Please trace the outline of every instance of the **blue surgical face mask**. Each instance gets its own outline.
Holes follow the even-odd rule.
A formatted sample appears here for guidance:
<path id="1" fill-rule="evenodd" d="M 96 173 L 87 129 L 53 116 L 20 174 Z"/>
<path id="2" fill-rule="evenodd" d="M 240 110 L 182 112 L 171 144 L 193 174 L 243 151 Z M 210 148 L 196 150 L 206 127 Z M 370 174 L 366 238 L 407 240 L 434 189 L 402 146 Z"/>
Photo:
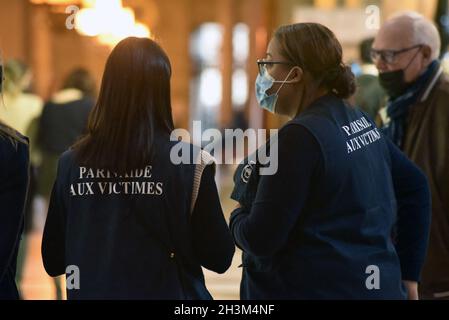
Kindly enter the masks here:
<path id="1" fill-rule="evenodd" d="M 294 68 L 291 69 L 284 81 L 277 81 L 270 75 L 265 66 L 263 69 L 263 73 L 258 75 L 256 82 L 256 97 L 259 104 L 261 108 L 266 110 L 272 113 L 275 113 L 277 100 L 278 100 L 278 95 L 282 87 L 287 83 L 291 83 L 294 81 L 287 81 Z M 280 83 L 282 84 L 277 91 L 277 92 L 271 95 L 268 95 L 267 92 L 275 83 Z"/>

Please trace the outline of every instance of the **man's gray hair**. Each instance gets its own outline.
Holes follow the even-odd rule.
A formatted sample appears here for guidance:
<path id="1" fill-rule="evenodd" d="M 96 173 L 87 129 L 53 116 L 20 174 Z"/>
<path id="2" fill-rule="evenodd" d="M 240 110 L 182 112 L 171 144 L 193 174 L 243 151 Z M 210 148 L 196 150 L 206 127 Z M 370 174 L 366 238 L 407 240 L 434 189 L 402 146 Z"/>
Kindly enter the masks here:
<path id="1" fill-rule="evenodd" d="M 433 22 L 428 19 L 422 15 L 416 12 L 412 11 L 405 11 L 392 16 L 391 20 L 402 19 L 407 19 L 412 23 L 413 29 L 412 31 L 414 39 L 413 40 L 416 45 L 421 44 L 426 45 L 430 47 L 432 51 L 432 59 L 438 59 L 440 55 L 441 49 L 441 39 L 438 30 Z"/>

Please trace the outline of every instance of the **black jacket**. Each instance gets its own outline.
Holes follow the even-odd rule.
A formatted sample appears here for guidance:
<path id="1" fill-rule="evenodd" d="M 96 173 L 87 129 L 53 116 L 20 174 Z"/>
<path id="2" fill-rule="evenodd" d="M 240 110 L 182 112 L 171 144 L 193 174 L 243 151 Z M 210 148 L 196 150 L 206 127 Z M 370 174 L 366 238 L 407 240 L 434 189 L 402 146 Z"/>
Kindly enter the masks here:
<path id="1" fill-rule="evenodd" d="M 66 151 L 85 131 L 89 114 L 93 106 L 94 102 L 91 98 L 85 97 L 78 100 L 70 101 L 63 103 L 49 102 L 45 104 L 39 125 L 38 140 L 39 147 L 45 152 L 59 155 Z"/>
<path id="2" fill-rule="evenodd" d="M 190 214 L 193 181 L 194 165 L 185 164 L 175 165 L 170 161 L 170 150 L 177 143 L 168 141 L 168 137 L 156 139 L 156 155 L 151 164 L 131 177 L 115 177 L 113 173 L 95 171 L 92 176 L 87 168 L 81 167 L 76 163 L 73 151 L 66 152 L 60 159 L 57 177 L 53 190 L 42 245 L 42 252 L 45 269 L 52 276 L 64 274 L 67 266 L 76 266 L 80 272 L 80 289 L 68 290 L 68 299 L 211 299 L 206 287 L 201 266 L 220 273 L 225 272 L 231 264 L 234 251 L 234 244 L 220 206 L 214 179 L 213 167 L 207 167 L 203 175 L 198 198 L 194 211 Z M 207 199 L 214 199 L 214 206 L 203 206 Z"/>
<path id="3" fill-rule="evenodd" d="M 0 134 L 0 299 L 18 299 L 19 297 L 15 281 L 17 256 L 20 238 L 23 228 L 24 206 L 26 196 L 29 174 L 29 150 L 27 144 L 17 141 Z"/>
<path id="4" fill-rule="evenodd" d="M 431 83 L 425 89 L 418 102 L 411 106 L 406 122 L 406 129 L 403 144 L 403 151 L 413 162 L 421 168 L 428 178 L 432 197 L 432 221 L 430 235 L 428 255 L 423 270 L 422 281 L 420 287 L 420 293 L 424 299 L 431 299 L 441 297 L 449 298 L 449 124 L 449 78 L 439 70 L 433 76 Z"/>

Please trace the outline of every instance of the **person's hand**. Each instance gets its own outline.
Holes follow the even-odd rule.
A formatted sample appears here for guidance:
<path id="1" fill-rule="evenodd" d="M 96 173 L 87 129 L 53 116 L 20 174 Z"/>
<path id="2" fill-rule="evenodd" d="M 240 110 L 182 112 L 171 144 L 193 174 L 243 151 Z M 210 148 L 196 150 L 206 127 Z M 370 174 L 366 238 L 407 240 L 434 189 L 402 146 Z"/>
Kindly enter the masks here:
<path id="1" fill-rule="evenodd" d="M 404 279 L 403 283 L 407 291 L 408 299 L 409 300 L 419 300 L 418 289 L 418 283 L 414 281 L 405 281 Z"/>

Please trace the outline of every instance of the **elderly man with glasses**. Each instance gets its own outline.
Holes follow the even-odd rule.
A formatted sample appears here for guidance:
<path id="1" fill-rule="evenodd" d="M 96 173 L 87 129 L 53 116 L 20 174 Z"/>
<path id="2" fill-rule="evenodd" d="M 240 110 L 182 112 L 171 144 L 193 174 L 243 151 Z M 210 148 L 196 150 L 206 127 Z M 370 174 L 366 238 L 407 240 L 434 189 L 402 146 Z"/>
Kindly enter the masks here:
<path id="1" fill-rule="evenodd" d="M 379 31 L 372 48 L 371 55 L 379 71 L 379 80 L 389 97 L 387 105 L 380 113 L 384 132 L 412 160 L 426 173 L 431 187 L 432 195 L 432 222 L 429 246 L 426 261 L 422 275 L 404 275 L 412 281 L 421 281 L 420 287 L 421 299 L 449 299 L 449 81 L 443 73 L 439 60 L 441 43 L 437 29 L 432 23 L 417 13 L 404 13 L 389 19 Z M 398 202 L 398 206 L 405 205 Z"/>

